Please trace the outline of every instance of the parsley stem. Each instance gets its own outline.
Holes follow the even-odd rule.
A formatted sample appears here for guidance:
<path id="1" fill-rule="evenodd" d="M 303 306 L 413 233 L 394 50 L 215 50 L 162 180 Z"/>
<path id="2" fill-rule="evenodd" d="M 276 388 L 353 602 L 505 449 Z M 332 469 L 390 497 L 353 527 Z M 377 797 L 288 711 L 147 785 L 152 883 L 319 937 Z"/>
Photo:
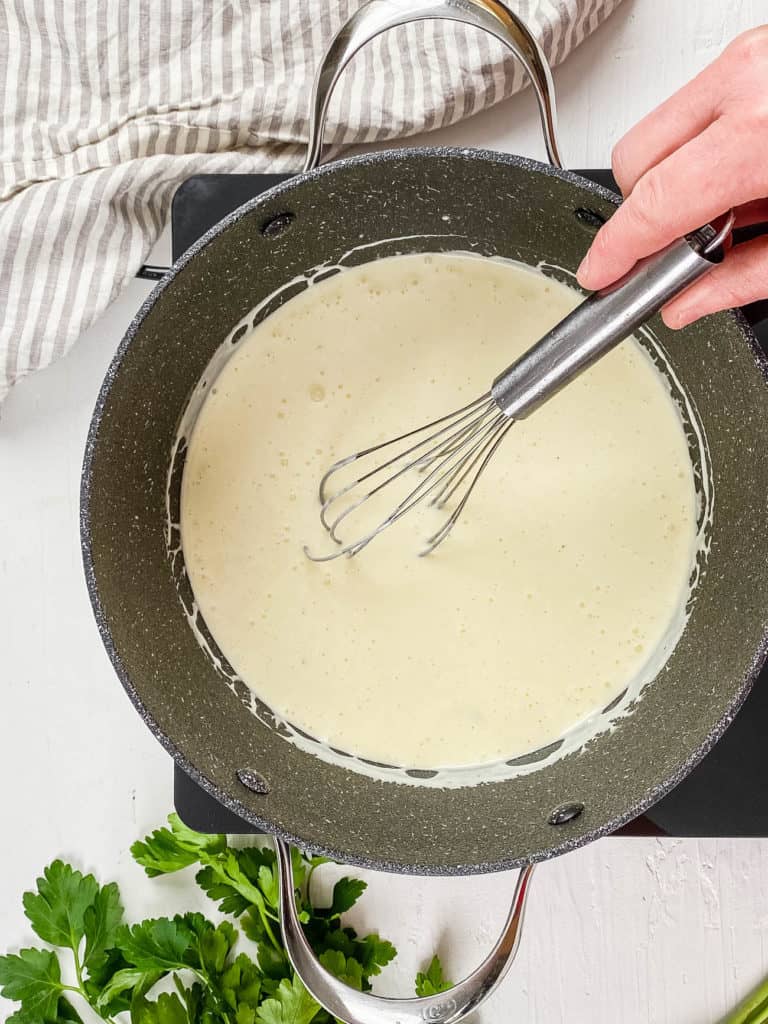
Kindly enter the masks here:
<path id="1" fill-rule="evenodd" d="M 111 1017 L 102 1015 L 95 1007 L 84 987 L 81 980 L 79 987 L 63 984 L 60 986 L 61 992 L 70 992 L 80 996 L 86 1003 L 92 1011 L 108 1024 L 117 1024 Z"/>
<path id="2" fill-rule="evenodd" d="M 254 904 L 258 911 L 265 930 L 272 944 L 276 950 L 281 951 L 283 947 L 276 939 L 271 927 L 265 906 L 264 906 L 263 902 Z M 279 918 L 275 918 L 275 920 L 279 920 Z"/>
<path id="3" fill-rule="evenodd" d="M 210 978 L 204 971 L 197 969 L 192 969 L 192 973 L 196 976 L 203 986 L 207 988 L 217 1007 L 219 1013 L 222 1019 L 226 1024 L 230 1024 L 230 1018 L 228 1010 L 224 1004 L 218 991 L 212 983 Z M 174 975 L 174 981 L 178 984 L 178 980 L 176 975 Z"/>
<path id="4" fill-rule="evenodd" d="M 78 942 L 72 930 L 70 930 L 70 943 L 73 953 L 75 971 L 79 990 L 85 997 L 85 992 L 82 971 L 82 967 L 78 951 Z"/>

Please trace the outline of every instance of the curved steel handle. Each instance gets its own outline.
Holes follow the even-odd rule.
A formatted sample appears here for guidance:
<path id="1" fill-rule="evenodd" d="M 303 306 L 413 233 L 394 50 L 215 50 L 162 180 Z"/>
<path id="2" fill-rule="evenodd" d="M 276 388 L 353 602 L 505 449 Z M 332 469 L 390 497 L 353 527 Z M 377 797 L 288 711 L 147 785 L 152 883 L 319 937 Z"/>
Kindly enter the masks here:
<path id="1" fill-rule="evenodd" d="M 534 865 L 528 865 L 520 870 L 510 912 L 501 936 L 484 962 L 463 981 L 436 996 L 402 999 L 381 997 L 355 990 L 342 983 L 321 966 L 305 937 L 297 916 L 290 847 L 280 839 L 275 838 L 280 887 L 280 912 L 283 941 L 295 971 L 311 995 L 333 1016 L 349 1024 L 455 1024 L 484 1001 L 504 978 L 516 955 L 520 940 L 526 903 Z"/>
<path id="2" fill-rule="evenodd" d="M 321 161 L 322 140 L 329 100 L 343 70 L 358 50 L 378 35 L 391 28 L 420 20 L 438 19 L 455 21 L 482 29 L 500 41 L 520 60 L 532 83 L 538 105 L 548 158 L 553 166 L 562 167 L 557 135 L 554 87 L 550 68 L 541 46 L 519 17 L 501 0 L 379 0 L 369 0 L 344 24 L 330 44 L 318 68 L 313 87 L 310 107 L 308 151 L 303 171 L 313 170 Z"/>

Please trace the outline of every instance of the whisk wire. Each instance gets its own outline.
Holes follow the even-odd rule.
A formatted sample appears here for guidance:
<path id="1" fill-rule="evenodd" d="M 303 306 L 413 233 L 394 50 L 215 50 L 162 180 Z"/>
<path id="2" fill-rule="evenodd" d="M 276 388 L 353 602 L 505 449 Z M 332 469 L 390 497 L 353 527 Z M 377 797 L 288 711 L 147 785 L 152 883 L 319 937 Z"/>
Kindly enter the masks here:
<path id="1" fill-rule="evenodd" d="M 347 518 L 384 488 L 388 486 L 414 469 L 422 469 L 425 460 L 429 460 L 427 464 L 431 464 L 437 456 L 432 454 L 443 449 L 446 444 L 452 444 L 455 435 L 450 435 L 447 441 L 440 442 L 422 456 L 407 463 L 347 507 L 329 524 L 327 513 L 331 506 L 340 498 L 354 489 L 361 483 L 370 478 L 382 469 L 391 467 L 412 451 L 424 445 L 415 446 L 407 452 L 390 460 L 382 466 L 361 477 L 329 498 L 323 506 L 320 517 L 331 538 L 337 543 L 343 543 L 337 534 L 337 528 L 342 521 Z M 413 489 L 421 494 L 422 484 Z M 473 421 L 479 424 L 486 414 Z M 430 479 L 430 474 L 422 483 Z M 402 503 L 394 511 L 399 511 Z M 465 434 L 464 428 L 460 433 Z"/>
<path id="2" fill-rule="evenodd" d="M 476 463 L 481 460 L 467 489 L 456 507 L 440 529 L 427 540 L 426 547 L 419 553 L 422 557 L 431 553 L 448 535 L 458 520 L 478 481 L 488 463 L 510 428 L 515 421 L 504 418 L 496 427 L 492 435 L 486 442 L 482 449 L 475 457 L 449 493 L 440 503 L 438 507 L 442 507 L 457 489 Z"/>
<path id="3" fill-rule="evenodd" d="M 479 438 L 472 443 L 477 434 L 467 438 L 461 445 L 452 449 L 450 454 L 437 466 L 430 471 L 421 481 L 400 503 L 390 515 L 394 518 L 387 517 L 388 525 L 394 522 L 418 503 L 422 501 L 436 488 L 440 487 L 445 476 L 452 473 L 455 467 L 446 467 L 446 463 L 461 454 L 458 464 L 459 469 L 483 442 L 483 440 L 493 428 L 493 422 L 481 426 Z M 471 445 L 468 451 L 464 451 L 467 445 Z"/>
<path id="4" fill-rule="evenodd" d="M 433 551 L 450 533 L 487 463 L 512 422 L 501 411 L 488 393 L 472 402 L 449 414 L 388 441 L 362 450 L 334 463 L 322 478 L 320 486 L 321 522 L 339 549 L 326 555 L 314 555 L 305 547 L 305 554 L 315 562 L 329 561 L 344 555 L 354 556 L 383 531 L 433 494 L 430 504 L 441 509 L 469 478 L 469 485 L 457 506 L 438 531 L 428 538 L 423 554 Z M 345 545 L 338 535 L 339 525 L 378 493 L 415 469 L 424 475 L 380 522 L 364 535 Z M 346 466 L 422 434 L 428 435 L 375 466 L 327 497 L 328 482 L 334 474 Z M 328 513 L 334 504 L 386 470 L 392 471 L 383 479 L 345 507 L 332 519 Z"/>
<path id="5" fill-rule="evenodd" d="M 487 403 L 480 413 L 476 412 L 477 402 L 472 404 L 472 411 L 421 441 L 359 477 L 329 497 L 325 498 L 325 489 L 328 480 L 333 473 L 354 461 L 413 436 L 443 422 L 452 417 L 444 417 L 416 431 L 412 431 L 393 440 L 352 455 L 334 464 L 324 476 L 320 486 L 320 499 L 322 503 L 320 518 L 322 524 L 336 543 L 341 543 L 335 531 L 341 522 L 384 488 L 415 468 L 424 468 L 438 458 L 451 453 L 458 441 L 468 433 L 476 431 L 488 417 L 492 403 Z M 338 500 L 383 471 L 392 467 L 416 451 L 452 430 L 449 436 L 431 447 L 426 453 L 408 462 L 347 507 L 330 524 L 328 514 L 330 509 Z M 453 430 L 457 423 L 465 422 L 468 416 L 473 418 L 458 431 Z M 463 413 L 470 406 L 458 411 Z"/>
<path id="6" fill-rule="evenodd" d="M 334 462 L 322 477 L 319 487 L 320 502 L 325 506 L 332 500 L 341 496 L 367 479 L 454 428 L 457 424 L 472 416 L 480 405 L 490 406 L 495 405 L 488 392 L 478 399 L 455 411 L 379 444 L 361 450 Z M 369 471 L 338 492 L 330 499 L 326 499 L 325 492 L 328 480 L 336 473 L 349 464 L 406 440 L 449 421 L 453 421 L 441 430 L 436 432 L 384 463 Z"/>
<path id="7" fill-rule="evenodd" d="M 439 485 L 446 471 L 443 462 L 429 472 L 399 503 L 385 518 L 356 544 L 351 545 L 334 554 L 338 555 L 344 553 L 350 548 L 354 549 L 349 553 L 355 554 L 383 530 L 392 525 L 421 501 Z M 367 501 L 375 493 L 394 480 L 415 468 L 418 463 L 410 463 L 386 480 L 374 490 L 365 495 L 342 512 L 331 525 L 329 534 L 336 543 L 343 543 L 335 532 L 339 523 Z M 479 443 L 483 443 L 481 438 L 463 457 L 469 458 Z M 454 448 L 448 458 L 452 459 L 460 452 L 461 448 Z M 470 443 L 468 439 L 464 444 Z M 438 478 L 434 479 L 439 474 Z"/>
<path id="8" fill-rule="evenodd" d="M 483 434 L 479 439 L 479 441 L 461 462 L 447 473 L 445 481 L 437 494 L 433 496 L 429 504 L 433 507 L 440 509 L 447 504 L 471 471 L 473 467 L 482 456 L 484 448 L 491 443 L 499 430 L 508 422 L 503 416 L 499 415 L 491 424 L 491 429 Z"/>

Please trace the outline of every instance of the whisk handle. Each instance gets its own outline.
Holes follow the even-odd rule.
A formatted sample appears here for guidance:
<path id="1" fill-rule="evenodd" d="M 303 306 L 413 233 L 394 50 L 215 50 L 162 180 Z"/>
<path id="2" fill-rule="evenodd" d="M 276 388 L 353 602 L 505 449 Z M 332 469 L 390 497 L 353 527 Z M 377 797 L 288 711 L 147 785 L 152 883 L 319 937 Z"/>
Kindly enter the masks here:
<path id="1" fill-rule="evenodd" d="M 497 377 L 492 386 L 492 396 L 503 413 L 513 419 L 523 419 L 547 401 L 661 309 L 663 305 L 710 271 L 723 257 L 723 243 L 734 223 L 731 212 L 720 230 L 707 225 L 692 234 L 677 240 L 660 252 L 639 262 L 625 277 L 611 287 L 595 292 L 560 322 L 535 345 Z"/>

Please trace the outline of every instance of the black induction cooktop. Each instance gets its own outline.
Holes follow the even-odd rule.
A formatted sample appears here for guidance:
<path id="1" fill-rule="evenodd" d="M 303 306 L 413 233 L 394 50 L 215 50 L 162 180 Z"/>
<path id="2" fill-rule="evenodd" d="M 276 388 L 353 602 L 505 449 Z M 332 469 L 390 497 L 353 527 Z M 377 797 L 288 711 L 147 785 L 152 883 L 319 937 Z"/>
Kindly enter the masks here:
<path id="1" fill-rule="evenodd" d="M 768 836 L 768 758 L 765 751 L 768 734 L 768 665 L 757 681 L 745 705 L 725 735 L 687 779 L 639 819 L 617 832 L 622 835 L 666 835 L 684 837 Z M 262 175 L 198 175 L 187 180 L 175 194 L 172 210 L 172 244 L 174 261 L 206 231 L 239 205 L 286 179 L 288 175 L 266 174 Z M 258 831 L 215 801 L 177 767 L 175 771 L 175 806 L 182 819 L 190 826 L 204 832 L 249 833 Z M 745 309 L 763 348 L 768 355 L 768 302 Z M 577 172 L 615 191 L 616 185 L 608 170 L 590 170 Z M 161 276 L 162 268 L 145 267 L 141 276 Z"/>

